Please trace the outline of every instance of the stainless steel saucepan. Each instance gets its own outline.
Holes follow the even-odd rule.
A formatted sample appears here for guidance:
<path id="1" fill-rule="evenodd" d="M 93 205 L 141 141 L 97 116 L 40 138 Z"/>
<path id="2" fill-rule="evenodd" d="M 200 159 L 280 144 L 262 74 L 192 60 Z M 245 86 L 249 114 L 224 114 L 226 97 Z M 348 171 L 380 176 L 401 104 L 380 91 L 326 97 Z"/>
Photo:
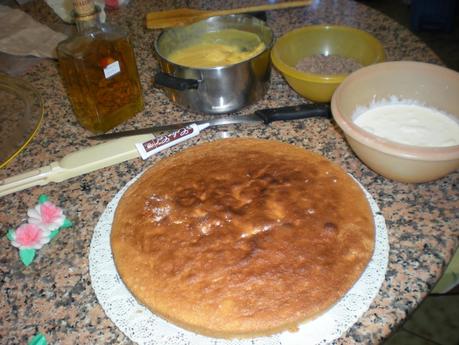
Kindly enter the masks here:
<path id="1" fill-rule="evenodd" d="M 175 28 L 163 31 L 155 42 L 155 50 L 159 60 L 160 72 L 155 75 L 155 84 L 164 88 L 166 94 L 174 102 L 193 111 L 211 114 L 220 114 L 236 111 L 262 98 L 269 86 L 270 76 L 270 51 L 273 41 L 273 35 L 272 31 L 265 22 L 249 15 L 231 15 L 227 16 L 213 17 L 188 26 Z M 226 29 L 235 29 L 256 34 L 265 45 L 265 49 L 255 56 L 235 64 L 205 68 L 196 68 L 176 64 L 167 59 L 172 52 L 187 46 L 194 42 L 199 42 L 200 37 L 210 32 L 217 32 Z"/>

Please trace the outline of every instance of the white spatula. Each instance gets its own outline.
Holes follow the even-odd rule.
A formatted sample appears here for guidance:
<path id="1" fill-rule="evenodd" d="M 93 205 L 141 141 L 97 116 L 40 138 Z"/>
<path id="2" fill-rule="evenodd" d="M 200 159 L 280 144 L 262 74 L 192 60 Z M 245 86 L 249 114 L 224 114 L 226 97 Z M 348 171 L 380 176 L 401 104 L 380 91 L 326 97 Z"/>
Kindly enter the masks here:
<path id="1" fill-rule="evenodd" d="M 73 152 L 65 156 L 61 160 L 51 163 L 50 165 L 26 172 L 22 174 L 4 179 L 0 183 L 0 197 L 14 192 L 23 190 L 38 185 L 45 185 L 51 182 L 60 182 L 73 177 L 85 174 L 92 171 L 141 156 L 134 144 L 154 138 L 152 134 L 144 134 L 133 136 L 125 137 L 86 148 L 79 151 Z"/>

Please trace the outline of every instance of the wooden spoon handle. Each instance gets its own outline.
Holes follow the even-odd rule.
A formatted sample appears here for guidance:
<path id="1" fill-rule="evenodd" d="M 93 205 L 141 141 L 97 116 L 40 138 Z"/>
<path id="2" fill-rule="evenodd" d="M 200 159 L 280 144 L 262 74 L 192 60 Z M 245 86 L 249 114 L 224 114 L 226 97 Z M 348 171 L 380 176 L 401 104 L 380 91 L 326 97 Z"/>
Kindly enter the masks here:
<path id="1" fill-rule="evenodd" d="M 310 4 L 313 0 L 308 0 L 304 1 L 294 1 L 278 3 L 262 5 L 252 6 L 240 8 L 221 10 L 209 11 L 210 16 L 215 16 L 232 14 L 249 13 L 266 11 L 282 9 L 305 6 Z"/>
<path id="2" fill-rule="evenodd" d="M 200 10 L 185 8 L 181 8 L 172 10 L 168 10 L 160 12 L 151 12 L 146 15 L 146 26 L 150 29 L 158 29 L 171 27 L 190 24 L 207 18 L 212 16 L 216 16 L 232 14 L 249 13 L 266 11 L 305 6 L 310 4 L 312 0 L 301 1 L 294 1 L 270 4 L 222 10 Z"/>

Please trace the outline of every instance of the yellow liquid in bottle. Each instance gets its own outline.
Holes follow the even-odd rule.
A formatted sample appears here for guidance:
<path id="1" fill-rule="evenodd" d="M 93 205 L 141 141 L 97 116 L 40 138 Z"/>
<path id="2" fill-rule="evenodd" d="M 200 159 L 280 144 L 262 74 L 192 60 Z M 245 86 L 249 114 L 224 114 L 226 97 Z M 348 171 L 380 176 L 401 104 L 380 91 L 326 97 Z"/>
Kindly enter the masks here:
<path id="1" fill-rule="evenodd" d="M 61 75 L 76 117 L 82 126 L 94 133 L 103 133 L 123 122 L 144 108 L 141 86 L 139 80 L 133 49 L 127 38 L 117 35 L 108 35 L 102 31 L 90 37 L 79 37 L 70 42 L 62 44 L 58 49 L 59 66 Z"/>

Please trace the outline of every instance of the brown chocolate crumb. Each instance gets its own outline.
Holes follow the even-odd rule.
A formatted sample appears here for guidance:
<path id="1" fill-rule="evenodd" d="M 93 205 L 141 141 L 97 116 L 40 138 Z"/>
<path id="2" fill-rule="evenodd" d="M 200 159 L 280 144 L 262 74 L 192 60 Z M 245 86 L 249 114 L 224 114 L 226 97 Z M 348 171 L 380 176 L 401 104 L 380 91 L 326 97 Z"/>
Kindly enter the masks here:
<path id="1" fill-rule="evenodd" d="M 316 55 L 308 56 L 300 60 L 297 64 L 295 68 L 300 71 L 318 74 L 325 74 L 329 75 L 338 74 L 348 74 L 364 66 L 354 59 L 350 58 L 343 57 L 338 55 L 328 55 L 318 54 Z"/>

